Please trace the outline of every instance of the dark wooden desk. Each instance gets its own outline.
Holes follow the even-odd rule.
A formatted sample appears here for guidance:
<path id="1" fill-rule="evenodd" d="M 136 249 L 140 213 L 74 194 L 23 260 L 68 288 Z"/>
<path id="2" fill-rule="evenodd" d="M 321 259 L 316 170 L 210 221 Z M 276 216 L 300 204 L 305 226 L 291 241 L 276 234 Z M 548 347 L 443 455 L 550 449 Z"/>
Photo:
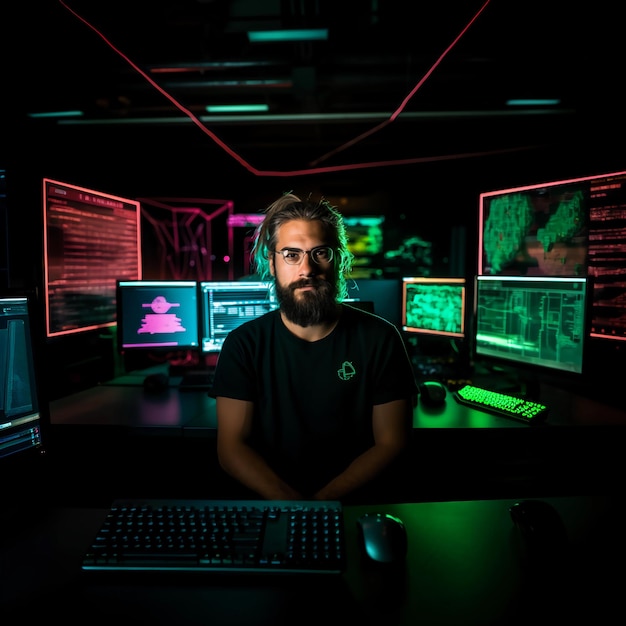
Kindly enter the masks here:
<path id="1" fill-rule="evenodd" d="M 546 499 L 556 507 L 565 522 L 569 540 L 569 559 L 538 568 L 526 556 L 507 511 L 514 500 L 459 501 L 345 507 L 348 556 L 348 568 L 344 575 L 328 579 L 219 577 L 203 576 L 95 576 L 80 571 L 80 560 L 106 513 L 101 509 L 66 508 L 49 510 L 28 524 L 4 522 L 1 545 L 2 566 L 1 605 L 3 623 L 11 624 L 39 618 L 47 623 L 87 624 L 138 623 L 168 624 L 262 625 L 348 623 L 357 625 L 475 625 L 547 623 L 610 623 L 621 608 L 625 576 L 621 567 L 626 552 L 626 536 L 623 530 L 623 503 L 607 497 L 567 497 Z M 362 513 L 375 511 L 394 513 L 406 522 L 409 538 L 409 553 L 405 564 L 391 568 L 379 567 L 363 558 L 358 549 L 355 520 Z"/>

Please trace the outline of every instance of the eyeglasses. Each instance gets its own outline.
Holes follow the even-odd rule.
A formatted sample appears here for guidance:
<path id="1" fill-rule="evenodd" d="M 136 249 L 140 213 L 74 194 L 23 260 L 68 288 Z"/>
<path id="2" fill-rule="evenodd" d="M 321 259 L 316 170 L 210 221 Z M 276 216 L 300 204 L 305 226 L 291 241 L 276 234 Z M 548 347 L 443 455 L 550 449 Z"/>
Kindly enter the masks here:
<path id="1" fill-rule="evenodd" d="M 324 265 L 332 262 L 334 256 L 334 252 L 332 248 L 328 246 L 318 246 L 308 250 L 303 250 L 295 248 L 284 248 L 280 250 L 275 250 L 273 254 L 280 254 L 288 265 L 300 265 L 303 261 L 307 253 L 317 265 Z"/>

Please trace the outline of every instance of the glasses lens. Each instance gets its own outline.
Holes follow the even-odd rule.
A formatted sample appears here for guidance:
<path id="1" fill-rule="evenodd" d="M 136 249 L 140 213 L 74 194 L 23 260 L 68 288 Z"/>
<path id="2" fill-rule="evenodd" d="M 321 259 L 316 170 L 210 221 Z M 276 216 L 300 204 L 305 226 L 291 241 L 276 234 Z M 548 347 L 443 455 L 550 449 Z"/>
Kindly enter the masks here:
<path id="1" fill-rule="evenodd" d="M 312 250 L 311 253 L 314 261 L 319 264 L 328 263 L 333 260 L 333 252 L 332 248 L 323 246 L 324 247 L 319 247 Z"/>
<path id="2" fill-rule="evenodd" d="M 292 265 L 297 265 L 301 263 L 303 255 L 302 251 L 290 249 L 286 249 L 279 251 L 282 255 L 286 263 Z"/>
<path id="3" fill-rule="evenodd" d="M 290 265 L 300 265 L 302 262 L 305 255 L 310 254 L 312 260 L 318 264 L 326 264 L 331 262 L 333 258 L 333 249 L 326 246 L 322 246 L 311 249 L 311 251 L 304 251 L 297 249 L 292 249 L 286 248 L 275 252 L 282 255 L 286 263 Z"/>

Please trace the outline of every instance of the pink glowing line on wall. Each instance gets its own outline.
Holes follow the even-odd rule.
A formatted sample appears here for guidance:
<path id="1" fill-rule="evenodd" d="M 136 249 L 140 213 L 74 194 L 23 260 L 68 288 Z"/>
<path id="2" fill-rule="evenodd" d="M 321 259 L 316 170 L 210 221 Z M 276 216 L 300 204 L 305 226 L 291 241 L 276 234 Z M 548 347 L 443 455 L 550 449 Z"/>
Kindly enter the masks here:
<path id="1" fill-rule="evenodd" d="M 60 4 L 93 31 L 115 52 L 120 56 L 138 73 L 183 113 L 229 155 L 253 175 L 261 177 L 287 177 L 339 172 L 378 167 L 385 167 L 443 160 L 451 160 L 491 154 L 499 154 L 504 151 L 499 150 L 449 155 L 441 157 L 428 157 L 358 163 L 337 166 L 317 167 L 290 171 L 260 170 L 250 164 L 225 143 L 212 131 L 208 128 L 191 112 L 159 85 L 127 56 L 116 47 L 95 27 L 70 7 L 63 0 L 59 0 Z M 346 149 L 381 130 L 392 122 L 396 120 L 419 89 L 439 65 L 445 57 L 483 12 L 492 0 L 486 1 L 454 40 L 439 57 L 425 75 L 414 87 L 388 119 L 375 127 L 338 147 L 314 161 L 313 166 Z M 521 148 L 517 148 L 503 152 L 516 151 Z"/>

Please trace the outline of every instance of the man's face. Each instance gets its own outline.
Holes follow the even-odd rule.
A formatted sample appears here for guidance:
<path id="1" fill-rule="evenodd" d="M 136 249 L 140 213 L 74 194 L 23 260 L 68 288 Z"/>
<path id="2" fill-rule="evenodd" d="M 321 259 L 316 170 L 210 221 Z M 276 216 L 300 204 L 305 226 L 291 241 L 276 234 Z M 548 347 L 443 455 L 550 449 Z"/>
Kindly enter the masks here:
<path id="1" fill-rule="evenodd" d="M 282 311 L 288 320 L 298 325 L 305 327 L 333 319 L 336 314 L 336 286 L 334 265 L 335 261 L 319 264 L 312 260 L 310 254 L 305 254 L 300 265 L 289 265 L 279 253 L 270 255 L 270 270 L 275 279 L 275 287 L 276 295 Z M 308 251 L 318 246 L 327 245 L 321 221 L 293 220 L 283 224 L 277 231 L 277 239 L 276 250 L 282 250 L 286 248 Z"/>

